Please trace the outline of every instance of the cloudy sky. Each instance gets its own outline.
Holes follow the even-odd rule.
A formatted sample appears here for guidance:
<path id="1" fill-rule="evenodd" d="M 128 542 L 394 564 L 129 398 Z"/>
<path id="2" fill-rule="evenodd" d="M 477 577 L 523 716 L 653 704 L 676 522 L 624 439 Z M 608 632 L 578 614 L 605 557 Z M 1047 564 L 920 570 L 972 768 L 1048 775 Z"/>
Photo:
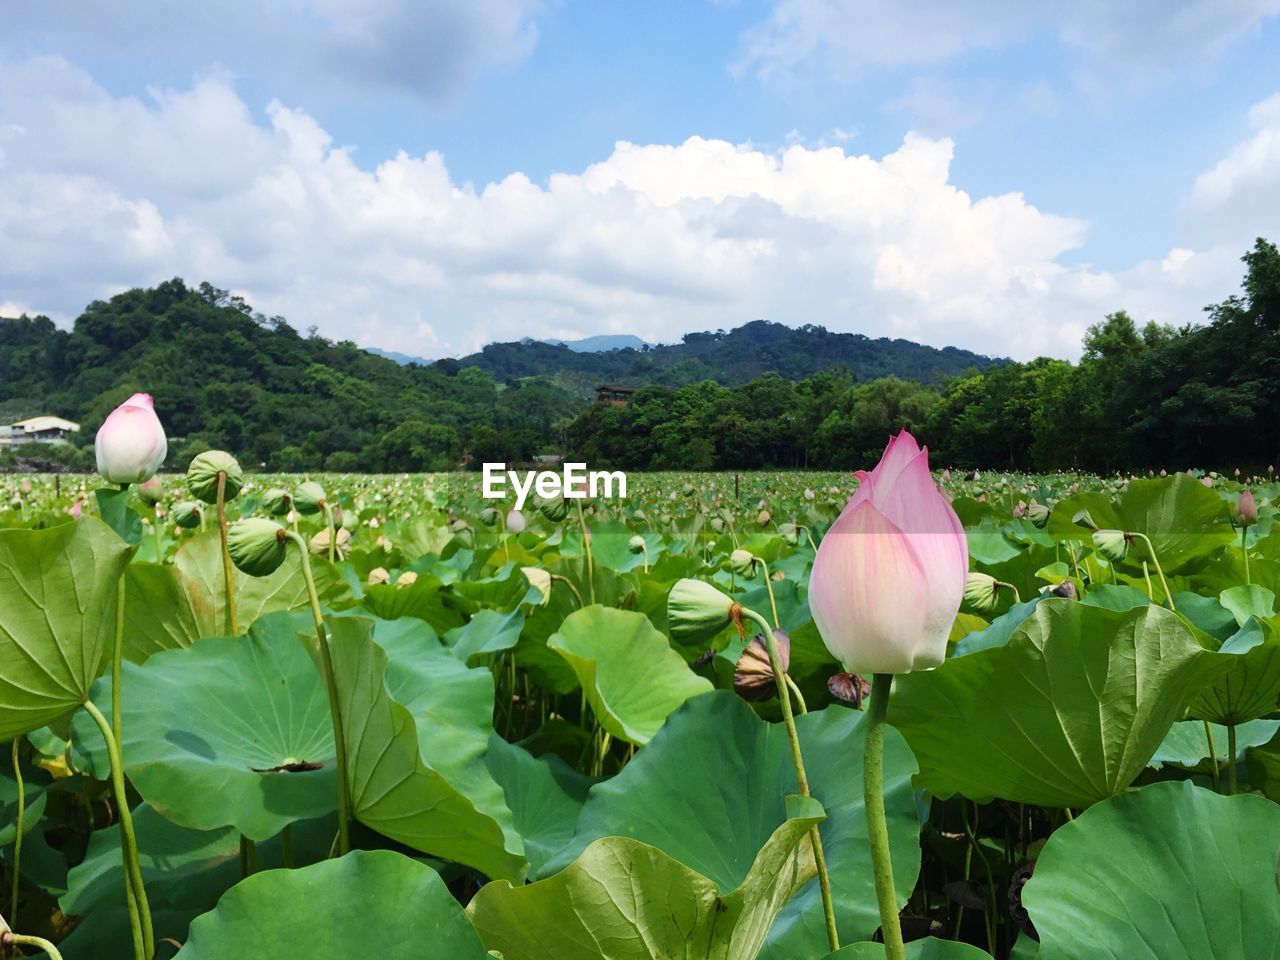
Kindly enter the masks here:
<path id="1" fill-rule="evenodd" d="M 1116 309 L 1175 324 L 1200 320 L 1202 307 L 1238 290 L 1242 254 L 1259 234 L 1280 241 L 1280 0 L 914 0 L 234 0 L 200 5 L 172 0 L 51 0 L 0 5 L 0 315 L 41 311 L 68 325 L 89 300 L 177 275 L 237 291 L 262 311 L 332 336 L 429 357 L 466 353 L 491 340 L 629 332 L 654 341 L 764 318 L 1020 357 L 1078 355 L 1084 328 Z"/>

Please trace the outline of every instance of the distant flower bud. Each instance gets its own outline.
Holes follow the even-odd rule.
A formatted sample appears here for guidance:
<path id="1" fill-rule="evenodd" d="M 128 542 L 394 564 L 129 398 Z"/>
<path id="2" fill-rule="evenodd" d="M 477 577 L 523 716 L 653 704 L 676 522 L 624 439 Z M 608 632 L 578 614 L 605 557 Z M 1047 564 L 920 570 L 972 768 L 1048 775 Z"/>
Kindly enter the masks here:
<path id="1" fill-rule="evenodd" d="M 271 488 L 263 494 L 263 505 L 267 512 L 274 516 L 285 516 L 293 509 L 293 498 L 289 492 L 281 488 Z"/>
<path id="2" fill-rule="evenodd" d="M 757 516 L 757 521 L 759 525 L 764 526 L 770 522 L 772 518 L 770 512 L 766 510 L 761 510 Z"/>
<path id="3" fill-rule="evenodd" d="M 1050 509 L 1041 503 L 1033 501 L 1027 508 L 1027 516 L 1035 527 L 1042 529 L 1047 526 L 1051 513 Z"/>
<path id="4" fill-rule="evenodd" d="M 735 692 L 746 701 L 763 701 L 778 695 L 776 679 L 764 637 L 757 635 L 744 649 L 735 666 L 733 682 Z M 791 644 L 789 636 L 785 632 L 775 629 L 773 635 L 778 649 L 779 659 L 784 672 L 789 669 Z"/>
<path id="5" fill-rule="evenodd" d="M 412 586 L 416 581 L 417 577 L 417 573 L 413 571 L 404 571 L 397 579 L 395 584 L 397 588 Z"/>
<path id="6" fill-rule="evenodd" d="M 505 520 L 506 529 L 511 533 L 518 535 L 524 531 L 526 527 L 526 520 L 523 514 L 519 510 L 513 509 L 507 513 Z"/>
<path id="7" fill-rule="evenodd" d="M 685 578 L 678 581 L 672 588 L 669 594 L 667 612 L 669 632 L 672 639 L 685 644 L 695 644 L 709 639 L 730 623 L 732 609 L 735 605 L 734 601 L 713 586 L 702 581 Z"/>
<path id="8" fill-rule="evenodd" d="M 310 551 L 315 555 L 322 556 L 327 556 L 329 552 L 331 530 L 327 528 L 322 530 L 312 537 L 309 544 Z M 347 529 L 338 527 L 335 542 L 335 558 L 344 559 L 350 551 L 351 534 Z"/>
<path id="9" fill-rule="evenodd" d="M 1255 498 L 1250 489 L 1246 488 L 1240 496 L 1236 505 L 1236 515 L 1239 525 L 1247 527 L 1257 522 L 1258 515 Z"/>
<path id="10" fill-rule="evenodd" d="M 153 506 L 160 502 L 163 499 L 164 493 L 163 487 L 158 477 L 153 476 L 138 487 L 137 492 L 140 499 L 147 504 Z"/>
<path id="11" fill-rule="evenodd" d="M 196 501 L 182 501 L 174 505 L 172 515 L 174 523 L 179 527 L 186 529 L 192 529 L 200 526 L 203 515 L 203 505 Z"/>
<path id="12" fill-rule="evenodd" d="M 629 538 L 628 545 L 628 549 L 630 553 L 637 555 L 644 553 L 646 549 L 646 543 L 643 537 L 637 534 Z"/>
<path id="13" fill-rule="evenodd" d="M 293 509 L 302 515 L 311 515 L 320 512 L 326 504 L 326 494 L 323 487 L 314 481 L 309 481 L 300 485 L 293 499 Z"/>
<path id="14" fill-rule="evenodd" d="M 390 579 L 389 573 L 384 567 L 378 567 L 371 570 L 367 578 L 368 585 L 375 585 L 390 584 Z"/>
<path id="15" fill-rule="evenodd" d="M 243 486 L 244 480 L 243 470 L 233 456 L 223 451 L 214 450 L 199 454 L 192 461 L 188 468 L 186 480 L 187 486 L 192 495 L 206 503 L 217 503 L 218 474 L 225 474 L 224 500 L 229 501 L 235 498 Z"/>
<path id="16" fill-rule="evenodd" d="M 264 518 L 246 518 L 233 523 L 227 530 L 227 546 L 229 555 L 238 569 L 251 576 L 260 577 L 268 576 L 278 568 L 285 558 L 288 535 L 284 528 L 274 521 Z"/>

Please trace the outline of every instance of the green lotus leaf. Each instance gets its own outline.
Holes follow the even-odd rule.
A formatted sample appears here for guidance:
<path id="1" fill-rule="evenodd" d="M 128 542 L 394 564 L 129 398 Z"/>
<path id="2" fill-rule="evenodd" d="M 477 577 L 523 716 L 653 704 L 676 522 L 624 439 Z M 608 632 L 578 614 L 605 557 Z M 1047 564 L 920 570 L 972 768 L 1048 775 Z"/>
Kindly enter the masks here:
<path id="1" fill-rule="evenodd" d="M 1212 758 L 1204 721 L 1187 720 L 1175 723 L 1147 765 L 1157 770 L 1168 762 L 1190 767 L 1195 767 Z M 1265 720 L 1259 719 L 1236 726 L 1237 759 L 1243 759 L 1246 750 L 1264 745 L 1271 741 L 1280 727 L 1280 720 Z M 1221 765 L 1225 763 L 1229 753 L 1228 727 L 1218 724 L 1209 724 L 1213 742 L 1213 755 Z"/>
<path id="2" fill-rule="evenodd" d="M 732 892 L 653 847 L 628 838 L 610 837 L 593 842 L 564 872 L 530 885 L 516 888 L 505 882 L 490 883 L 478 893 L 467 910 L 487 947 L 507 960 L 742 960 L 754 960 L 775 917 L 797 890 L 816 876 L 810 830 L 825 817 L 821 804 L 809 797 L 787 797 L 788 816 L 763 845 L 741 883 Z"/>
<path id="3" fill-rule="evenodd" d="M 1226 659 L 1203 649 L 1175 613 L 1153 605 L 1119 613 L 1061 598 L 1042 601 L 1004 645 L 946 661 L 934 671 L 912 673 L 897 678 L 889 707 L 889 721 L 903 733 L 921 767 L 917 783 L 940 797 L 959 793 L 976 800 L 995 798 L 1054 807 L 1089 805 L 1125 790 L 1153 755 L 1192 694 L 1226 670 Z"/>
<path id="4" fill-rule="evenodd" d="M 543 876 L 566 865 L 593 841 L 606 836 L 622 836 L 650 844 L 727 890 L 743 882 L 757 851 L 786 815 L 784 797 L 798 788 L 784 726 L 761 721 L 748 705 L 732 694 L 721 690 L 689 701 L 669 718 L 662 730 L 618 775 L 592 787 L 571 843 L 540 872 Z M 869 939 L 879 925 L 862 795 L 862 713 L 838 705 L 796 717 L 811 791 L 829 813 L 821 828 L 842 941 Z M 888 729 L 885 740 L 886 807 L 899 904 L 906 903 L 920 868 L 919 824 L 911 781 L 916 766 L 900 735 Z M 827 943 L 817 882 L 808 885 L 785 907 L 775 923 L 763 955 L 774 960 L 821 955 Z"/>
<path id="5" fill-rule="evenodd" d="M 140 795 L 160 813 L 180 825 L 199 831 L 232 826 L 253 841 L 266 840 L 291 822 L 323 816 L 336 809 L 336 770 L 331 718 L 323 683 L 309 652 L 297 635 L 300 618 L 288 613 L 273 613 L 257 621 L 245 637 L 201 639 L 188 648 L 157 653 L 142 666 L 126 663 L 122 672 L 124 769 Z M 73 721 L 73 739 L 88 755 L 88 768 L 99 780 L 110 777 L 100 733 L 87 715 L 80 712 Z M 110 708 L 110 682 L 106 677 L 94 685 L 94 699 L 105 712 Z"/>
<path id="6" fill-rule="evenodd" d="M 180 960 L 243 960 L 250 957 L 281 957 L 312 949 L 321 951 L 316 955 L 377 957 L 381 960 L 489 960 L 481 941 L 439 875 L 426 865 L 392 851 L 354 851 L 339 859 L 323 862 L 298 870 L 271 870 L 248 877 L 223 896 L 214 910 L 195 919 L 190 928 L 190 937 L 177 955 Z"/>
<path id="7" fill-rule="evenodd" d="M 422 730 L 412 711 L 393 697 L 389 687 L 397 681 L 385 651 L 372 638 L 373 623 L 360 617 L 341 617 L 328 621 L 346 746 L 354 815 L 365 825 L 415 849 L 472 866 L 490 876 L 520 881 L 527 869 L 521 842 L 497 820 L 481 810 L 431 764 L 421 744 L 431 740 L 431 729 L 424 718 Z M 455 666 L 463 666 L 445 652 Z"/>
<path id="8" fill-rule="evenodd" d="M 709 681 L 695 674 L 644 614 L 594 605 L 578 610 L 565 619 L 558 632 L 549 639 L 547 646 L 561 655 L 573 669 L 602 727 L 615 737 L 639 745 L 647 744 L 671 713 L 690 698 L 713 689 Z"/>
<path id="9" fill-rule="evenodd" d="M 117 584 L 134 550 L 97 519 L 88 517 L 42 530 L 0 530 L 0 665 L 0 743 L 44 726 L 68 714 L 86 699 L 92 684 L 109 662 L 115 619 Z"/>
<path id="10" fill-rule="evenodd" d="M 1138 957 L 1165 960 L 1275 960 L 1280 957 L 1280 894 L 1277 890 L 1276 853 L 1280 846 L 1280 806 L 1257 796 L 1221 796 L 1187 782 L 1154 784 L 1100 803 L 1054 833 L 1040 853 L 1034 874 L 1023 889 L 1023 902 L 1041 939 L 1040 955 L 1057 960 L 1133 960 Z"/>
<path id="11" fill-rule="evenodd" d="M 1190 706 L 1189 715 L 1193 718 L 1221 724 L 1240 724 L 1269 715 L 1275 711 L 1280 693 L 1280 633 L 1271 625 L 1250 617 L 1238 631 L 1217 649 L 1229 663 L 1229 669 L 1195 697 Z"/>

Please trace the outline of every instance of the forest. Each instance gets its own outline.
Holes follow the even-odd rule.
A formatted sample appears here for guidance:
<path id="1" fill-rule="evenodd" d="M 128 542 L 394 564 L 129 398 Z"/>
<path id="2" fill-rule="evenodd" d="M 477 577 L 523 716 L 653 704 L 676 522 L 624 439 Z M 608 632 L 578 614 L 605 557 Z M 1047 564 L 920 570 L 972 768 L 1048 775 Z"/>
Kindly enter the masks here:
<path id="1" fill-rule="evenodd" d="M 877 456 L 886 436 L 904 428 L 930 438 L 936 463 L 967 468 L 1130 470 L 1196 465 L 1261 470 L 1280 461 L 1280 258 L 1275 244 L 1260 238 L 1245 255 L 1242 291 L 1206 308 L 1206 323 L 1176 327 L 1137 320 L 1121 309 L 1090 327 L 1079 363 L 1049 358 L 1015 363 L 908 344 L 755 321 L 734 331 L 687 335 L 678 346 L 589 354 L 543 343 L 495 344 L 473 357 L 402 366 L 347 343 L 299 332 L 282 317 L 264 317 L 240 299 L 204 282 L 194 289 L 177 279 L 91 304 L 67 332 L 40 316 L 0 321 L 0 423 L 43 412 L 81 421 L 78 446 L 58 452 L 56 467 L 90 467 L 93 433 L 109 411 L 132 392 L 150 392 L 173 438 L 171 463 L 181 465 L 203 449 L 222 448 L 265 470 L 353 472 L 444 470 L 560 452 L 596 466 L 641 469 L 851 468 Z M 588 385 L 611 374 L 621 383 L 645 384 L 625 407 L 594 404 Z M 50 450 L 8 449 L 2 464 Z"/>

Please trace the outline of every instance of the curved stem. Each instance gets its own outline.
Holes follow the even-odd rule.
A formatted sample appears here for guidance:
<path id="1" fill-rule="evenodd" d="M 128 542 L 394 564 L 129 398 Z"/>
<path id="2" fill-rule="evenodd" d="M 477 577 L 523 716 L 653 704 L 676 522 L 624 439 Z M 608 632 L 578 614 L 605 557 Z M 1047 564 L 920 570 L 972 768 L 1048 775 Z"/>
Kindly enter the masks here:
<path id="1" fill-rule="evenodd" d="M 1149 537 L 1141 533 L 1133 532 L 1132 536 L 1139 537 L 1144 540 L 1152 557 L 1152 561 L 1155 567 L 1164 592 L 1168 601 L 1170 610 L 1176 611 L 1176 607 L 1170 590 L 1154 547 Z"/>
<path id="2" fill-rule="evenodd" d="M 131 911 L 130 919 L 134 935 L 135 949 L 141 948 L 140 956 L 146 960 L 154 956 L 155 950 L 151 915 L 137 853 L 137 845 L 123 772 L 123 762 L 115 735 L 106 718 L 91 700 L 86 699 L 82 705 L 98 726 L 106 745 L 111 771 L 111 782 L 120 820 L 122 860 L 126 876 L 127 892 L 130 888 L 138 910 L 136 918 Z"/>
<path id="3" fill-rule="evenodd" d="M 1221 792 L 1219 765 L 1215 746 L 1212 735 L 1212 730 L 1209 721 L 1203 721 L 1211 765 L 1212 781 L 1215 792 Z"/>
<path id="4" fill-rule="evenodd" d="M 21 877 L 21 858 L 24 830 L 25 804 L 25 787 L 19 763 L 19 753 L 20 737 L 15 737 L 12 742 L 11 755 L 17 791 L 16 831 L 14 847 L 12 903 L 10 915 L 16 924 L 18 918 L 19 892 Z"/>
<path id="5" fill-rule="evenodd" d="M 796 706 L 800 716 L 807 713 L 807 705 L 803 696 L 800 690 L 788 673 L 783 675 L 787 686 L 796 701 Z"/>
<path id="6" fill-rule="evenodd" d="M 864 748 L 864 799 L 869 839 L 886 960 L 904 960 L 905 955 L 892 871 L 883 788 L 883 743 L 889 697 L 893 678 L 891 674 L 874 674 L 870 704 L 866 719 L 867 727 Z"/>
<path id="7" fill-rule="evenodd" d="M 764 573 L 764 579 L 771 606 L 771 611 L 775 628 L 781 629 L 777 605 L 769 569 L 766 562 L 760 558 L 754 558 L 754 562 L 758 563 L 761 567 Z"/>
<path id="8" fill-rule="evenodd" d="M 228 551 L 228 537 L 225 504 L 226 473 L 221 471 L 217 474 L 216 509 L 220 538 L 224 577 L 224 586 L 227 608 L 229 636 L 238 636 L 239 632 L 234 583 L 233 564 Z"/>
<path id="9" fill-rule="evenodd" d="M 335 740 L 336 762 L 338 769 L 338 815 L 339 823 L 338 846 L 339 857 L 350 850 L 349 827 L 351 798 L 348 777 L 346 747 L 332 656 L 327 639 L 319 601 L 309 560 L 307 545 L 298 533 L 286 533 L 288 537 L 297 545 L 302 561 L 302 569 L 307 589 L 316 632 L 322 672 L 330 707 L 331 721 Z"/>
<path id="10" fill-rule="evenodd" d="M 594 578 L 594 564 L 589 531 L 585 522 L 585 518 L 580 499 L 576 504 L 583 545 L 585 553 L 589 594 L 593 605 L 596 601 Z"/>
<path id="11" fill-rule="evenodd" d="M 561 581 L 570 589 L 577 601 L 579 608 L 581 608 L 585 605 L 581 594 L 572 581 L 562 575 L 552 574 L 551 577 L 552 581 Z"/>
<path id="12" fill-rule="evenodd" d="M 62 956 L 53 943 L 43 938 L 32 935 L 21 935 L 10 932 L 5 932 L 0 937 L 0 944 L 7 946 L 11 945 L 20 946 L 30 946 L 44 951 L 50 960 L 62 960 Z"/>
<path id="13" fill-rule="evenodd" d="M 787 732 L 800 793 L 806 797 L 811 795 L 797 731 L 788 693 L 789 679 L 782 665 L 773 629 L 761 615 L 750 608 L 742 607 L 742 614 L 751 619 L 763 629 L 765 642 L 774 674 L 785 727 Z M 815 826 L 810 833 L 820 887 L 829 944 L 832 953 L 840 949 L 833 899 L 823 845 L 819 829 Z"/>

